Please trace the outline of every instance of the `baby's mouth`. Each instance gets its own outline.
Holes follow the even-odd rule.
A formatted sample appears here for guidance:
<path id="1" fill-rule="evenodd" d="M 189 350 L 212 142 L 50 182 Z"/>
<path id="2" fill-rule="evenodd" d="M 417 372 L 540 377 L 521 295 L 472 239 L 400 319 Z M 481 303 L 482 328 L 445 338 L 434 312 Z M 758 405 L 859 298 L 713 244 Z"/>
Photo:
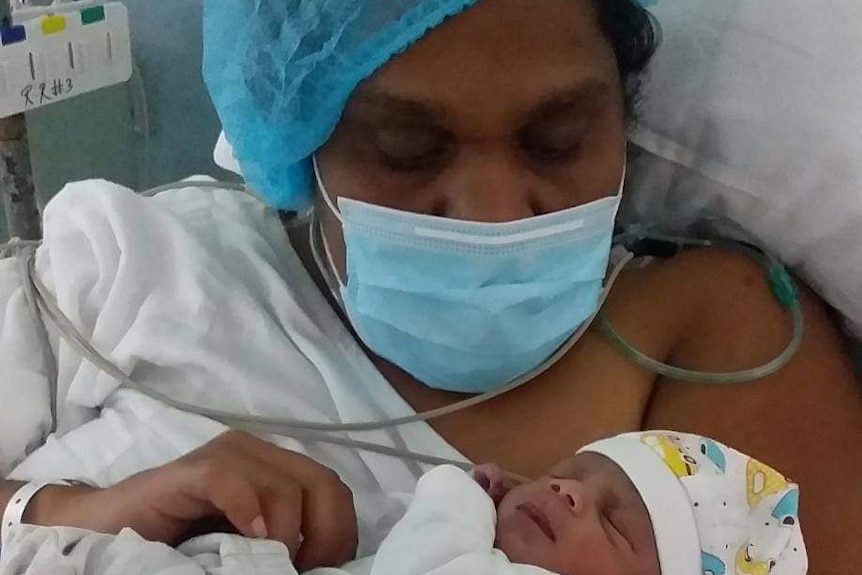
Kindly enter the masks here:
<path id="1" fill-rule="evenodd" d="M 517 510 L 525 515 L 538 526 L 541 531 L 553 542 L 556 542 L 556 537 L 546 516 L 538 507 L 533 504 L 528 502 L 520 503 L 516 508 Z"/>

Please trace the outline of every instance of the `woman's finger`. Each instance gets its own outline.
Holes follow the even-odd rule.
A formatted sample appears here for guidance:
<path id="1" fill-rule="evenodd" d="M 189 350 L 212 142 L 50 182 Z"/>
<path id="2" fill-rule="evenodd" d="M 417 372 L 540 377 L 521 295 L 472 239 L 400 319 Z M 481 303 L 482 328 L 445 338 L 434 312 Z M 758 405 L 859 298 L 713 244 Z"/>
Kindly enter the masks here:
<path id="1" fill-rule="evenodd" d="M 242 474 L 222 469 L 217 471 L 214 465 L 204 464 L 205 469 L 199 471 L 199 478 L 193 488 L 197 497 L 205 501 L 217 512 L 225 516 L 242 535 L 253 538 L 269 538 L 269 527 L 266 521 L 260 492 L 248 478 L 249 474 Z"/>
<path id="2" fill-rule="evenodd" d="M 271 468 L 284 477 L 294 479 L 302 490 L 301 526 L 302 542 L 294 561 L 301 571 L 320 566 L 337 566 L 355 558 L 358 537 L 356 517 L 352 493 L 335 472 L 304 455 L 288 451 L 254 437 L 236 434 L 228 437 L 232 441 L 247 443 L 247 453 L 254 456 L 261 464 Z"/>
<path id="3" fill-rule="evenodd" d="M 216 439 L 211 446 L 212 454 L 222 454 L 221 462 L 225 464 L 224 453 L 231 453 L 236 459 L 235 464 L 242 463 L 242 475 L 254 481 L 258 503 L 267 528 L 267 537 L 283 542 L 290 549 L 298 569 L 305 570 L 319 566 L 335 566 L 354 559 L 357 546 L 357 525 L 352 493 L 336 473 L 303 455 L 285 450 L 251 435 L 239 432 L 229 432 Z M 226 514 L 231 500 L 223 495 L 216 506 Z M 247 522 L 249 517 L 247 510 L 238 520 Z M 237 525 L 238 529 L 244 533 L 242 525 Z"/>
<path id="4" fill-rule="evenodd" d="M 305 486 L 304 492 L 302 518 L 302 531 L 304 538 L 295 562 L 301 571 L 321 566 L 336 566 L 355 559 L 358 542 L 357 523 L 352 493 L 336 474 L 329 472 L 322 475 L 316 484 Z"/>
<path id="5" fill-rule="evenodd" d="M 303 492 L 301 487 L 297 482 L 281 478 L 278 482 L 265 487 L 262 492 L 263 515 L 266 521 L 269 539 L 281 542 L 286 545 L 292 558 L 296 559 L 302 539 L 302 522 Z"/>

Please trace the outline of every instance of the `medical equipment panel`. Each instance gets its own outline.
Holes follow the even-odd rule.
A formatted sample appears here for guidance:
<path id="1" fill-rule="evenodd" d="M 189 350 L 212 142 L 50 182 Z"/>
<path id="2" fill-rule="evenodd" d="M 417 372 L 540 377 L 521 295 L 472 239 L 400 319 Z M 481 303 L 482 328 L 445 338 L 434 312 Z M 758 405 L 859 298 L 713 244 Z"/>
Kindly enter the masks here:
<path id="1" fill-rule="evenodd" d="M 128 11 L 122 4 L 115 2 L 102 5 L 89 4 L 79 9 L 58 8 L 56 12 L 45 12 L 20 22 L 15 19 L 6 19 L 0 29 L 0 119 L 65 100 L 108 86 L 128 81 L 133 74 Z"/>

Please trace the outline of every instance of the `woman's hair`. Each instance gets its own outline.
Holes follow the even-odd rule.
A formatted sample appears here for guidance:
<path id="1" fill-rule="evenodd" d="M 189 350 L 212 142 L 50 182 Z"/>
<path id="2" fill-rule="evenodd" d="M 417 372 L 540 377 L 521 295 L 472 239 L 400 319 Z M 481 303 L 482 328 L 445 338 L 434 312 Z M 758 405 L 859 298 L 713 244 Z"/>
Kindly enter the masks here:
<path id="1" fill-rule="evenodd" d="M 627 117 L 630 121 L 634 119 L 641 89 L 643 73 L 661 43 L 661 30 L 657 20 L 635 0 L 592 0 L 597 13 L 600 26 L 612 45 L 617 61 L 624 92 Z"/>

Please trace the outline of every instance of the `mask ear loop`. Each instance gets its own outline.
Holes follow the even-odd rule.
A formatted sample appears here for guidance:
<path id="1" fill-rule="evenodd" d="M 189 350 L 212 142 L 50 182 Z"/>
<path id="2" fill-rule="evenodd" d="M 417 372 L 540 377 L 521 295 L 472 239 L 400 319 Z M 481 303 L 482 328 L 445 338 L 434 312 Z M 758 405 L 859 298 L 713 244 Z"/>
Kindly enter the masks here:
<path id="1" fill-rule="evenodd" d="M 323 182 L 319 164 L 316 156 L 312 156 L 313 169 L 317 185 L 325 202 L 330 210 L 341 223 L 344 224 L 343 216 L 338 208 L 333 201 L 332 198 Z"/>
<path id="2" fill-rule="evenodd" d="M 314 260 L 323 275 L 328 288 L 344 315 L 353 326 L 357 325 L 344 301 L 343 290 L 347 289 L 346 282 L 341 278 L 334 261 L 330 247 L 318 218 L 313 214 L 310 230 L 310 244 Z M 325 202 L 328 207 L 341 223 L 343 231 L 345 227 L 344 219 L 339 209 L 335 206 L 331 196 L 322 180 L 320 168 L 315 155 L 312 159 L 316 181 Z M 318 245 L 318 241 L 322 244 L 328 267 L 324 264 Z M 368 349 L 372 348 L 357 330 L 356 335 Z"/>
<path id="3" fill-rule="evenodd" d="M 331 293 L 341 308 L 345 310 L 341 293 L 341 289 L 345 288 L 346 283 L 341 277 L 335 264 L 333 256 L 319 219 L 316 214 L 312 211 L 309 229 L 309 243 L 315 263 L 323 276 Z M 328 208 L 344 227 L 344 221 L 340 212 L 334 203 L 323 181 L 316 155 L 312 159 L 314 173 L 318 188 Z M 319 244 L 321 243 L 326 260 L 325 264 L 320 252 Z"/>
<path id="4" fill-rule="evenodd" d="M 346 313 L 341 290 L 342 283 L 335 269 L 333 261 L 316 214 L 312 211 L 309 227 L 309 244 L 314 261 L 324 280 L 332 296 L 342 311 Z M 328 265 L 324 262 L 324 258 L 321 254 L 319 243 L 323 243 L 323 248 Z"/>

